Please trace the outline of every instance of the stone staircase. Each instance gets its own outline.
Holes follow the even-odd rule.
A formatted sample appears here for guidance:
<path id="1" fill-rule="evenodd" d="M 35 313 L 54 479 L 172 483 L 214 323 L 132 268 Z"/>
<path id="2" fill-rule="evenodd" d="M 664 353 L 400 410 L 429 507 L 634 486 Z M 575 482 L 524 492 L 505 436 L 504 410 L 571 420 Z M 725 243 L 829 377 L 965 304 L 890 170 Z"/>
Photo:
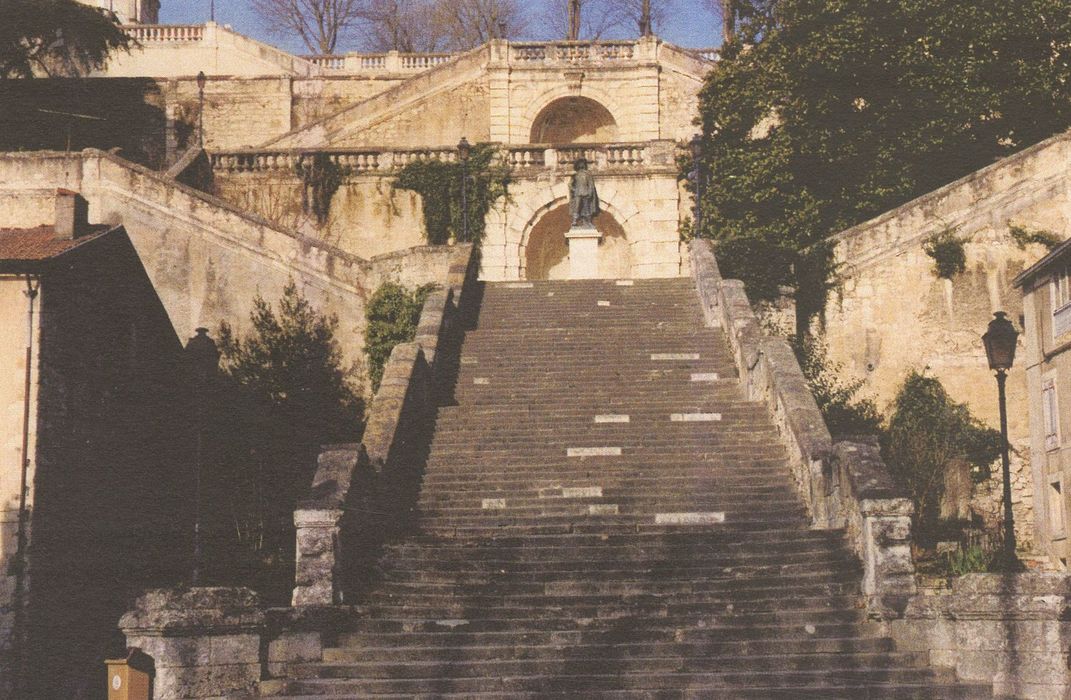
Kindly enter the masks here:
<path id="1" fill-rule="evenodd" d="M 744 401 L 723 332 L 704 327 L 691 279 L 509 283 L 486 285 L 477 329 L 465 336 L 454 395 L 457 404 L 440 407 L 413 535 L 388 545 L 377 578 L 319 663 L 293 667 L 289 678 L 263 682 L 262 697 L 347 697 L 802 698 L 991 698 L 988 688 L 959 686 L 949 673 L 931 670 L 924 655 L 901 653 L 867 616 L 859 591 L 859 569 L 839 531 L 813 531 L 791 481 L 785 452 L 762 405 Z"/>

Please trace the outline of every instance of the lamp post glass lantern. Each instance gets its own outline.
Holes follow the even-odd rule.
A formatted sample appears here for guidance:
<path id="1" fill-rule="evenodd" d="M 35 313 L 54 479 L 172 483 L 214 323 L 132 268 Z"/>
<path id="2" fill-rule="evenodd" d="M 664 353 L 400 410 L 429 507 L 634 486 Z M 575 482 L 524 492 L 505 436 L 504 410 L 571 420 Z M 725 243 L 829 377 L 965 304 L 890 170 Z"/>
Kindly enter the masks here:
<path id="1" fill-rule="evenodd" d="M 462 233 L 462 240 L 466 242 L 469 240 L 469 217 L 467 195 L 467 188 L 468 174 L 467 169 L 472 147 L 464 136 L 457 145 L 458 157 L 462 165 L 461 182 Z"/>
<path id="2" fill-rule="evenodd" d="M 989 366 L 996 374 L 997 381 L 1002 449 L 1001 453 L 1002 461 L 1004 525 L 1003 568 L 1007 570 L 1019 570 L 1021 566 L 1016 555 L 1016 540 L 1013 517 L 1007 420 L 1006 395 L 1006 384 L 1007 372 L 1013 365 L 1018 334 L 1005 312 L 999 311 L 994 314 L 995 318 L 990 322 L 983 339 Z"/>

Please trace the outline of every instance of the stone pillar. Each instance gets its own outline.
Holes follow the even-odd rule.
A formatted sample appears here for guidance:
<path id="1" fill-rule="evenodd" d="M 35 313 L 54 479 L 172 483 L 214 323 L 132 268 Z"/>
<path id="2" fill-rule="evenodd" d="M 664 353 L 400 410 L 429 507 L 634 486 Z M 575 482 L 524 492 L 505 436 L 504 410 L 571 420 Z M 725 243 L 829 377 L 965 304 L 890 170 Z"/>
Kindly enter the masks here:
<path id="1" fill-rule="evenodd" d="M 265 631 L 265 616 L 256 593 L 246 588 L 151 589 L 136 601 L 135 608 L 121 618 L 119 626 L 126 637 L 128 647 L 139 649 L 153 659 L 155 670 L 153 700 L 190 700 L 254 693 L 261 679 L 261 641 Z"/>
<path id="2" fill-rule="evenodd" d="M 598 247 L 601 240 L 601 234 L 593 227 L 573 227 L 565 235 L 569 247 L 570 279 L 591 279 L 599 277 L 598 262 Z"/>
<path id="3" fill-rule="evenodd" d="M 295 582 L 292 600 L 293 606 L 331 605 L 337 602 L 340 594 L 336 571 L 340 526 L 343 511 L 336 509 L 297 509 L 294 514 L 297 543 Z"/>

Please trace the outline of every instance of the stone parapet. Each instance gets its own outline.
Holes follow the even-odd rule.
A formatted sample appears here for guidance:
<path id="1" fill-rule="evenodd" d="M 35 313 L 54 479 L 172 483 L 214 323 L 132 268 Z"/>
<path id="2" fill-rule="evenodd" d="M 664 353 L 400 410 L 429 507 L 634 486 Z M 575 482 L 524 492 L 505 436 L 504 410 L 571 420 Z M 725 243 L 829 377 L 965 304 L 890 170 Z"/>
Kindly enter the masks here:
<path id="1" fill-rule="evenodd" d="M 864 568 L 864 590 L 871 614 L 879 618 L 896 618 L 915 591 L 913 561 L 910 553 L 912 504 L 894 487 L 876 445 L 865 443 L 840 443 L 835 446 L 793 351 L 785 339 L 765 336 L 740 281 L 722 279 L 710 241 L 696 240 L 690 243 L 691 265 L 707 325 L 724 327 L 748 399 L 766 403 L 788 451 L 796 484 L 816 528 L 846 527 L 851 543 Z"/>
<path id="2" fill-rule="evenodd" d="M 361 576 L 361 547 L 373 546 L 406 525 L 419 486 L 422 449 L 431 435 L 438 389 L 445 362 L 440 350 L 459 330 L 462 301 L 470 301 L 479 261 L 472 245 L 458 246 L 459 255 L 448 271 L 444 288 L 432 292 L 425 301 L 413 342 L 396 345 L 385 366 L 381 383 L 371 405 L 362 444 L 324 446 L 309 495 L 299 503 L 294 515 L 297 543 L 293 599 L 293 606 L 329 606 L 344 603 L 348 578 Z"/>
<path id="3" fill-rule="evenodd" d="M 993 683 L 994 696 L 1049 700 L 1061 700 L 1071 695 L 1071 577 L 1061 574 L 971 574 L 955 579 L 951 590 L 934 591 L 913 597 L 902 618 L 889 625 L 900 649 L 929 653 L 932 665 L 954 667 L 959 678 L 966 681 Z"/>
<path id="4" fill-rule="evenodd" d="M 121 618 L 119 626 L 125 635 L 128 646 L 139 649 L 153 659 L 155 673 L 153 700 L 194 700 L 254 692 L 261 678 L 261 642 L 265 629 L 265 614 L 260 608 L 257 594 L 246 588 L 152 589 L 138 598 L 133 609 Z"/>

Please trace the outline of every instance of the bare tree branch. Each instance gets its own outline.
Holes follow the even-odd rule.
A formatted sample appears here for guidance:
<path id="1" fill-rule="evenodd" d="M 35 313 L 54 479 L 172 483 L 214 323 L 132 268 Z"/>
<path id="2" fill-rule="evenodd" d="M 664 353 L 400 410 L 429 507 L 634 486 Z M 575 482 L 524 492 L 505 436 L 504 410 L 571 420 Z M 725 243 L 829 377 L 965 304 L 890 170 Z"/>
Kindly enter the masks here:
<path id="1" fill-rule="evenodd" d="M 252 0 L 252 7 L 274 34 L 281 36 L 298 35 L 310 52 L 321 54 L 334 54 L 341 44 L 353 39 L 357 27 L 366 19 L 368 12 L 367 0 Z"/>

